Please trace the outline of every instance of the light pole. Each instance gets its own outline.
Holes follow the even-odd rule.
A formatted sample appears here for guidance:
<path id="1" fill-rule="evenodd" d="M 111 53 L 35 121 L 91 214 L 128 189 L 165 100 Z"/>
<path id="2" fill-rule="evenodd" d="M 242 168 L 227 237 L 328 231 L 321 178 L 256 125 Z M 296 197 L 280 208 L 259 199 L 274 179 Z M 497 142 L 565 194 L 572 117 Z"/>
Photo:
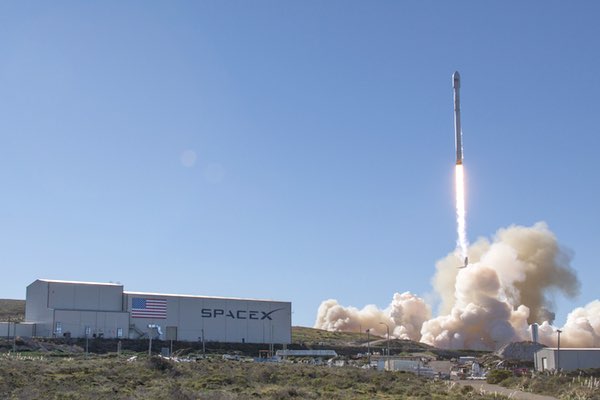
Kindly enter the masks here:
<path id="1" fill-rule="evenodd" d="M 371 361 L 370 344 L 370 329 L 366 329 L 367 336 L 367 340 L 368 358 L 368 365 L 370 369 Z"/>
<path id="2" fill-rule="evenodd" d="M 386 326 L 387 332 L 387 355 L 389 359 L 390 353 L 390 332 L 389 325 L 383 322 L 380 322 L 380 324 L 382 324 Z"/>
<path id="3" fill-rule="evenodd" d="M 558 335 L 557 346 L 557 358 L 556 369 L 558 373 L 560 370 L 560 334 L 563 332 L 559 329 L 556 330 L 556 331 Z"/>
<path id="4" fill-rule="evenodd" d="M 203 358 L 205 357 L 205 343 L 204 330 L 202 327 L 201 331 L 202 337 L 201 335 L 202 340 L 202 344 Z"/>
<path id="5" fill-rule="evenodd" d="M 16 330 L 17 326 L 17 322 L 15 321 L 13 324 L 13 352 L 16 353 L 16 335 L 17 331 Z M 10 326 L 10 323 L 9 324 Z"/>
<path id="6" fill-rule="evenodd" d="M 152 348 L 153 330 L 155 330 L 155 331 L 158 336 L 159 339 L 162 334 L 162 333 L 160 325 L 156 324 L 148 324 L 149 332 L 149 347 L 148 354 L 150 358 L 152 354 Z"/>
<path id="7" fill-rule="evenodd" d="M 91 330 L 89 326 L 86 326 L 85 329 L 85 335 L 86 357 L 88 356 L 89 350 L 89 335 Z"/>

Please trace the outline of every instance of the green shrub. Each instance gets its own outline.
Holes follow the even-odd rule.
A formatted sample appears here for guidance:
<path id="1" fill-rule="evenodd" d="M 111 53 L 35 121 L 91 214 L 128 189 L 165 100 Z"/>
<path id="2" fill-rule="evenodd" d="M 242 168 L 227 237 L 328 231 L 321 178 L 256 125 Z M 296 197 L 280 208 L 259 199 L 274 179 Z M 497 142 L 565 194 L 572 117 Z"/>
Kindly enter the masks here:
<path id="1" fill-rule="evenodd" d="M 496 384 L 501 382 L 507 379 L 513 375 L 511 371 L 505 370 L 493 370 L 488 373 L 486 381 L 490 384 Z"/>

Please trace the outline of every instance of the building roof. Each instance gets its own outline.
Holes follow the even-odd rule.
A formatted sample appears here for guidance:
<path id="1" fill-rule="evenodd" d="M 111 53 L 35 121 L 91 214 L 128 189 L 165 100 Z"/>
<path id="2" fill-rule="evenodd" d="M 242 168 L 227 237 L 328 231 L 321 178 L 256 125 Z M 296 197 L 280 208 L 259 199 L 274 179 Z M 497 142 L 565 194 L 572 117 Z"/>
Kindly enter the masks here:
<path id="1" fill-rule="evenodd" d="M 560 347 L 560 351 L 600 351 L 600 348 L 568 348 Z M 548 350 L 557 351 L 558 349 L 559 348 L 553 347 L 554 348 L 548 347 L 538 350 L 539 351 Z"/>
<path id="2" fill-rule="evenodd" d="M 102 282 L 95 282 L 73 281 L 62 280 L 42 279 L 37 279 L 37 281 L 39 281 L 51 283 L 59 283 L 74 284 L 93 285 L 110 286 L 114 286 L 123 287 L 123 284 L 110 282 L 106 283 Z"/>
<path id="3" fill-rule="evenodd" d="M 218 299 L 219 300 L 236 300 L 249 301 L 264 302 L 287 303 L 292 303 L 288 301 L 281 301 L 266 299 L 240 298 L 234 297 L 213 296 L 193 295 L 171 294 L 147 292 L 123 291 L 123 294 L 128 295 L 145 296 L 168 297 L 193 298 Z M 117 283 L 106 283 L 94 282 L 72 281 L 62 280 L 42 279 L 37 279 L 37 281 L 52 283 L 74 284 L 81 285 L 93 285 L 108 286 L 123 287 L 123 284 Z"/>
<path id="4" fill-rule="evenodd" d="M 232 297 L 213 296 L 195 295 L 168 294 L 163 293 L 141 292 L 127 291 L 122 292 L 127 295 L 146 296 L 176 297 L 191 298 L 215 299 L 222 300 L 238 300 L 249 301 L 266 302 L 291 303 L 287 301 L 281 301 L 265 299 L 242 298 Z"/>

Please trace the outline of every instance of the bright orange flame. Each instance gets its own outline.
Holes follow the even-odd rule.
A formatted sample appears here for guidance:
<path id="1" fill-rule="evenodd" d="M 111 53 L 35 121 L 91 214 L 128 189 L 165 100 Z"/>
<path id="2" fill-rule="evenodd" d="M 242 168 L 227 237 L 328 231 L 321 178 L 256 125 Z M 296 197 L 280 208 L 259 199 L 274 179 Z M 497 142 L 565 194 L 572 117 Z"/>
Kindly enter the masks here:
<path id="1" fill-rule="evenodd" d="M 465 182 L 463 165 L 456 165 L 455 170 L 456 205 L 457 225 L 457 235 L 458 233 L 457 246 L 461 249 L 461 254 L 463 259 L 467 257 L 467 252 L 468 242 L 466 232 L 466 218 L 465 195 Z"/>

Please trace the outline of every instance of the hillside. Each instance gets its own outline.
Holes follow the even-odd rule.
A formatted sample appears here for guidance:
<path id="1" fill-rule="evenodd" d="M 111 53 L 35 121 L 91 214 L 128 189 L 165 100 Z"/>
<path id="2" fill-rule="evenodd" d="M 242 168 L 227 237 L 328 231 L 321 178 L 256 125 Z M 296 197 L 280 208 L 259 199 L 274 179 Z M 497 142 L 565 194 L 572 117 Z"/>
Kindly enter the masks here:
<path id="1" fill-rule="evenodd" d="M 294 326 L 292 329 L 292 343 L 302 343 L 310 345 L 320 344 L 334 346 L 346 345 L 359 346 L 367 342 L 367 333 L 353 332 L 331 332 L 319 329 L 298 326 Z M 384 339 L 381 337 L 370 334 L 370 340 L 372 341 Z"/>
<path id="2" fill-rule="evenodd" d="M 25 300 L 0 299 L 0 321 L 23 321 L 25 314 Z"/>

